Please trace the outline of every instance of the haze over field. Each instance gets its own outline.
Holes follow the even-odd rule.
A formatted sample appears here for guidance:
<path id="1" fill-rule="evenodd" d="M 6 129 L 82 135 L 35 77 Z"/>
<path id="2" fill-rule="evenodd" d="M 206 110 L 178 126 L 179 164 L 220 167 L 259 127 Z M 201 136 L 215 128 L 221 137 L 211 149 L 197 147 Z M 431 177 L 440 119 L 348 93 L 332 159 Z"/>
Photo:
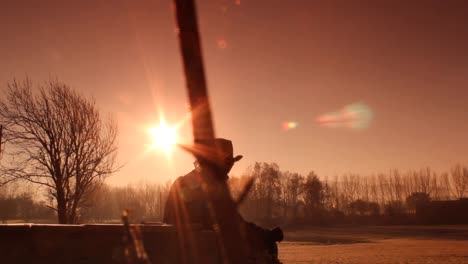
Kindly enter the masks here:
<path id="1" fill-rule="evenodd" d="M 315 228 L 311 230 L 301 230 L 286 233 L 286 242 L 280 243 L 280 257 L 284 264 L 314 263 L 321 264 L 373 264 L 378 263 L 383 264 L 406 263 L 418 264 L 435 263 L 450 263 L 463 264 L 468 263 L 468 251 L 467 230 L 466 226 L 440 226 L 436 227 L 412 226 L 388 227 L 383 226 L 379 227 L 329 228 Z"/>
<path id="2" fill-rule="evenodd" d="M 206 0 L 198 2 L 203 45 L 210 95 L 213 104 L 217 135 L 233 139 L 236 152 L 245 156 L 232 173 L 240 176 L 254 161 L 275 161 L 284 169 L 306 174 L 312 169 L 320 176 L 332 176 L 348 172 L 364 173 L 429 166 L 436 170 L 445 170 L 455 163 L 468 161 L 467 121 L 468 75 L 468 8 L 465 1 L 386 2 L 362 1 L 358 5 L 346 1 Z M 152 139 L 146 132 L 149 127 L 159 124 L 161 114 L 170 125 L 186 120 L 187 110 L 182 68 L 170 0 L 150 1 L 80 1 L 75 3 L 45 0 L 41 1 L 6 1 L 0 7 L 0 33 L 3 37 L 0 47 L 0 83 L 3 87 L 14 77 L 21 79 L 28 75 L 35 83 L 57 78 L 88 95 L 94 96 L 102 110 L 115 113 L 119 123 L 119 160 L 127 166 L 108 180 L 112 183 L 121 184 L 141 180 L 165 181 L 188 172 L 192 167 L 192 156 L 179 150 L 174 151 L 169 159 L 163 151 L 146 151 Z M 355 130 L 342 126 L 324 126 L 316 121 L 333 112 L 332 119 L 340 122 L 354 117 L 335 115 L 354 102 L 364 105 L 372 112 L 372 121 L 362 129 Z M 180 140 L 190 142 L 190 126 L 185 122 L 179 129 Z"/>

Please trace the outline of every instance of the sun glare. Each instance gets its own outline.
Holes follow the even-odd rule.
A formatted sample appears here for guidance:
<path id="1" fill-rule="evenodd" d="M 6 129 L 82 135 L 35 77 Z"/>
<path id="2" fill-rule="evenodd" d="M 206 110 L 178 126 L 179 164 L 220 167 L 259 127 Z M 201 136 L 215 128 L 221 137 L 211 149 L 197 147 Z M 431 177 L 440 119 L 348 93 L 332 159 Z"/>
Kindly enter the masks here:
<path id="1" fill-rule="evenodd" d="M 172 127 L 168 125 L 164 122 L 161 122 L 159 126 L 157 127 L 150 128 L 149 133 L 151 137 L 151 142 L 152 140 L 151 147 L 153 149 L 160 149 L 165 150 L 166 154 L 170 154 L 174 146 L 176 145 L 177 141 L 177 136 L 176 127 Z"/>

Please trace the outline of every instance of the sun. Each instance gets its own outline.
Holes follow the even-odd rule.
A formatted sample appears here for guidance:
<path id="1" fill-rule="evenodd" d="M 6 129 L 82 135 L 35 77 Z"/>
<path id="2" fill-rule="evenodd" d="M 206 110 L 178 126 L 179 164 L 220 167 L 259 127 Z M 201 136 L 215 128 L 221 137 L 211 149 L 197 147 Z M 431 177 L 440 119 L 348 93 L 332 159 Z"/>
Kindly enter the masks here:
<path id="1" fill-rule="evenodd" d="M 150 147 L 153 149 L 159 149 L 164 150 L 167 154 L 171 154 L 172 150 L 177 143 L 177 131 L 176 127 L 172 127 L 167 124 L 162 120 L 159 125 L 160 126 L 150 128 L 149 133 L 151 137 L 151 143 Z"/>

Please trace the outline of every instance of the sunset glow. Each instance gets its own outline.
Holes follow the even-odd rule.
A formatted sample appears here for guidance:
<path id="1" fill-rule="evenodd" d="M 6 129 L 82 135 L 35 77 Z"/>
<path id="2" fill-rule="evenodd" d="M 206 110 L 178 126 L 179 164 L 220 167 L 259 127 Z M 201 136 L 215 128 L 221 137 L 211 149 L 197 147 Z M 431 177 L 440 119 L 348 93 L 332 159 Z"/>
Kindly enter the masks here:
<path id="1" fill-rule="evenodd" d="M 322 177 L 353 173 L 372 174 L 392 168 L 403 170 L 428 166 L 442 172 L 454 162 L 468 161 L 467 143 L 468 53 L 468 15 L 468 1 L 424 1 L 424 6 L 406 1 L 339 1 L 295 1 L 239 0 L 199 1 L 197 5 L 205 75 L 216 136 L 233 140 L 234 150 L 244 155 L 244 159 L 233 167 L 232 175 L 242 175 L 257 161 L 274 161 L 284 168 L 306 174 L 312 170 Z M 100 1 L 60 1 L 42 0 L 39 11 L 37 1 L 2 1 L 0 30 L 5 37 L 0 46 L 0 82 L 5 90 L 9 81 L 30 78 L 33 83 L 32 92 L 37 93 L 40 85 L 56 78 L 84 95 L 94 98 L 102 112 L 116 117 L 118 132 L 118 160 L 126 166 L 105 180 L 112 184 L 120 185 L 147 179 L 164 182 L 185 174 L 193 168 L 193 155 L 176 146 L 180 144 L 191 146 L 193 142 L 192 117 L 197 117 L 197 110 L 190 107 L 179 42 L 180 31 L 175 18 L 175 6 L 165 1 L 118 1 L 104 6 Z M 173 147 L 174 136 L 157 136 L 161 130 L 176 134 L 177 145 Z M 4 152 L 2 162 L 8 165 L 9 161 Z M 16 151 L 4 145 L 3 151 Z M 160 119 L 167 123 L 160 128 Z"/>

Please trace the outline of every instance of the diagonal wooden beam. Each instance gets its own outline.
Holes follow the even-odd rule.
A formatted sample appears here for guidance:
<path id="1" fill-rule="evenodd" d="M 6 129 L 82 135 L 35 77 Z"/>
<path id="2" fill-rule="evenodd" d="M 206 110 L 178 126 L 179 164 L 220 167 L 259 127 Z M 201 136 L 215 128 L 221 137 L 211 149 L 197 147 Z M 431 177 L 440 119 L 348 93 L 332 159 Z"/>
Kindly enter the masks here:
<path id="1" fill-rule="evenodd" d="M 210 106 L 208 99 L 208 94 L 204 66 L 201 49 L 201 44 L 199 36 L 195 5 L 194 0 L 175 0 L 176 4 L 176 15 L 178 27 L 180 48 L 182 56 L 187 90 L 192 113 L 192 121 L 194 140 L 209 140 L 215 138 L 215 134 Z"/>
<path id="2" fill-rule="evenodd" d="M 209 141 L 215 138 L 215 135 L 207 88 L 196 13 L 196 9 L 194 0 L 174 0 L 175 2 L 177 24 L 178 26 L 180 48 L 182 56 L 187 89 L 192 115 L 192 122 L 194 141 L 200 140 Z M 245 240 L 245 235 L 242 231 L 241 222 L 235 203 L 232 198 L 228 188 L 227 183 L 218 172 L 214 163 L 202 155 L 194 153 L 197 160 L 203 167 L 205 172 L 204 177 L 204 190 L 209 202 L 210 216 L 214 224 L 214 229 L 217 235 L 217 240 L 223 263 L 236 264 L 247 263 L 247 250 Z M 207 147 L 214 148 L 209 142 Z"/>

